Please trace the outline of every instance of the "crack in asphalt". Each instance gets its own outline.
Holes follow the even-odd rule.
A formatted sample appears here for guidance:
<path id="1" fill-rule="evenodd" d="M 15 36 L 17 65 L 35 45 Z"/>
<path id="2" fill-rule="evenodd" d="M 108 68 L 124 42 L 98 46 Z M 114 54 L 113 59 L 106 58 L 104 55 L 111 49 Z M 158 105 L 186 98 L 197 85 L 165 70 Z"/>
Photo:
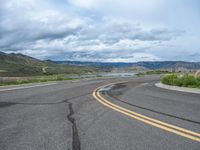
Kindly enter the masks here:
<path id="1" fill-rule="evenodd" d="M 194 123 L 200 125 L 200 122 L 198 121 L 196 121 L 188 119 L 181 117 L 180 117 L 166 113 L 165 113 L 151 109 L 144 107 L 132 104 L 128 102 L 126 102 L 114 96 L 112 96 L 108 94 L 107 95 L 113 98 L 117 101 L 119 101 L 128 105 L 142 109 L 146 110 L 159 114 L 164 115 L 170 117 L 171 117 L 182 120 Z"/>
<path id="2" fill-rule="evenodd" d="M 64 103 L 70 100 L 78 98 L 82 96 L 85 96 L 90 94 L 92 92 L 87 92 L 89 93 L 85 93 L 81 95 L 76 96 L 63 100 L 55 102 L 47 103 L 30 103 L 16 102 L 6 102 L 4 101 L 0 102 L 0 108 L 9 107 L 13 105 L 32 105 L 30 106 L 39 105 L 54 105 Z"/>
<path id="3" fill-rule="evenodd" d="M 136 107 L 141 109 L 153 112 L 159 114 L 174 118 L 189 122 L 194 123 L 200 125 L 200 122 L 198 121 L 192 120 L 185 118 L 177 116 L 171 114 L 165 113 L 155 110 L 140 106 L 127 102 L 120 99 L 115 96 L 111 93 L 107 92 L 104 91 L 104 92 L 101 93 L 105 95 L 105 94 L 110 97 L 114 98 L 114 100 L 124 103 L 130 106 Z"/>
<path id="4" fill-rule="evenodd" d="M 71 105 L 74 105 L 70 102 L 65 102 L 68 103 L 69 113 L 67 116 L 68 120 L 72 123 L 72 150 L 81 150 L 81 146 L 79 136 L 77 127 L 75 118 L 73 117 L 74 113 L 73 106 Z"/>
<path id="5" fill-rule="evenodd" d="M 78 98 L 84 96 L 91 94 L 91 92 L 86 92 L 88 93 L 85 93 L 81 95 L 76 96 L 60 101 L 52 103 L 28 103 L 12 102 L 0 102 L 0 108 L 7 107 L 9 107 L 13 105 L 29 105 L 33 106 L 42 105 L 52 105 L 64 103 L 68 104 L 69 112 L 68 116 L 67 114 L 67 119 L 71 122 L 72 126 L 72 150 L 81 150 L 81 143 L 79 137 L 76 121 L 74 117 L 73 116 L 74 114 L 73 103 L 69 102 L 70 100 Z"/>
<path id="6" fill-rule="evenodd" d="M 102 94 L 106 95 L 110 97 L 114 98 L 115 101 L 117 101 L 121 102 L 130 106 L 136 107 L 141 109 L 153 112 L 159 114 L 174 118 L 189 122 L 194 123 L 200 125 L 200 122 L 198 121 L 193 120 L 177 116 L 167 113 L 165 113 L 155 110 L 151 109 L 141 106 L 130 103 L 122 100 L 117 97 L 118 95 L 122 95 L 126 87 L 126 84 L 125 86 L 122 82 L 122 84 L 117 84 L 114 86 L 113 87 L 113 88 L 108 91 L 102 91 Z M 118 90 L 114 92 L 110 90 Z"/>

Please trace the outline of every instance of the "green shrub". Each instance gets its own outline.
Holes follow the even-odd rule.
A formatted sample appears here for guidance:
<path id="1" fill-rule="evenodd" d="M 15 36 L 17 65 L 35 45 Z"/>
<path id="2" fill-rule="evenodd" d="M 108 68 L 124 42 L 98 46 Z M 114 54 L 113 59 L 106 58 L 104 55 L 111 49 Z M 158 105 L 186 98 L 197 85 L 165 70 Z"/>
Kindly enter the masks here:
<path id="1" fill-rule="evenodd" d="M 179 76 L 175 74 L 170 74 L 172 75 L 168 75 L 162 78 L 162 83 L 170 85 L 181 86 L 185 87 L 189 87 L 200 88 L 200 78 L 195 78 L 195 77 L 191 75 L 187 75 Z"/>
<path id="2" fill-rule="evenodd" d="M 170 74 L 172 75 L 168 75 L 164 77 L 163 76 L 162 82 L 165 84 L 173 85 L 176 81 L 177 83 L 178 76 L 174 74 Z"/>
<path id="3" fill-rule="evenodd" d="M 21 79 L 9 82 L 0 82 L 0 86 L 11 85 L 23 84 L 28 83 L 35 83 L 40 82 L 55 81 L 70 80 L 75 80 L 75 78 L 71 78 L 67 77 L 68 76 L 64 74 L 60 74 L 58 75 L 54 75 L 42 76 L 38 76 L 30 78 L 25 79 Z"/>

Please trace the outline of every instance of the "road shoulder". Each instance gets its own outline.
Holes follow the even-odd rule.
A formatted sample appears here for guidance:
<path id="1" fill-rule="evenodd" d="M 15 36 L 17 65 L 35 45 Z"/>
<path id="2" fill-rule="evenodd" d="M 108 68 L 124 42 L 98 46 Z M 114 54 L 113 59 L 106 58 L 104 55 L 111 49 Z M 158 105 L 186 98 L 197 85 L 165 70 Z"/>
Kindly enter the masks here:
<path id="1" fill-rule="evenodd" d="M 171 90 L 183 92 L 192 93 L 196 94 L 200 94 L 200 89 L 194 88 L 190 88 L 182 87 L 167 85 L 160 82 L 158 83 L 156 83 L 155 86 L 161 88 L 169 90 Z"/>

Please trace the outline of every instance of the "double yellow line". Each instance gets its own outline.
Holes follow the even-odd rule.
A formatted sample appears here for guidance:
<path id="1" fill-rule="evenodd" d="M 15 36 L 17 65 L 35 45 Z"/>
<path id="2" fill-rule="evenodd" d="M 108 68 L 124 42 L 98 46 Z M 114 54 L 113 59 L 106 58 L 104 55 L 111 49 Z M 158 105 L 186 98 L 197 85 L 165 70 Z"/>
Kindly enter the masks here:
<path id="1" fill-rule="evenodd" d="M 151 118 L 138 113 L 127 109 L 117 105 L 113 103 L 112 103 L 103 97 L 101 96 L 100 91 L 103 88 L 116 84 L 117 83 L 114 83 L 110 84 L 99 87 L 93 91 L 93 97 L 98 101 L 104 105 L 116 111 L 133 118 L 143 122 L 147 124 L 151 125 L 169 132 L 171 132 L 184 137 L 191 139 L 195 141 L 200 142 L 200 133 L 194 132 L 177 126 L 167 123 L 160 121 L 156 119 Z"/>

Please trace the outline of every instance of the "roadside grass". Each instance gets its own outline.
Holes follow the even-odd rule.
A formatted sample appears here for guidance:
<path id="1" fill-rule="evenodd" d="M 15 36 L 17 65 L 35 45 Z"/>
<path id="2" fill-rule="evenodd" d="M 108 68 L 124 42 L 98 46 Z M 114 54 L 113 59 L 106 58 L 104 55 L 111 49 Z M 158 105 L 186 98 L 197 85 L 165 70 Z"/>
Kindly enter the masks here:
<path id="1" fill-rule="evenodd" d="M 71 80 L 75 80 L 79 78 L 73 78 L 68 76 L 64 74 L 60 74 L 58 75 L 52 75 L 40 76 L 28 77 L 26 78 L 9 81 L 0 81 L 0 86 L 13 85 L 25 84 L 30 83 L 38 83 L 43 82 L 56 81 Z"/>
<path id="2" fill-rule="evenodd" d="M 186 75 L 169 74 L 171 75 L 167 75 L 162 78 L 161 81 L 164 84 L 178 86 L 183 87 L 198 88 L 200 88 L 200 77 L 195 78 L 193 75 L 184 74 Z"/>

